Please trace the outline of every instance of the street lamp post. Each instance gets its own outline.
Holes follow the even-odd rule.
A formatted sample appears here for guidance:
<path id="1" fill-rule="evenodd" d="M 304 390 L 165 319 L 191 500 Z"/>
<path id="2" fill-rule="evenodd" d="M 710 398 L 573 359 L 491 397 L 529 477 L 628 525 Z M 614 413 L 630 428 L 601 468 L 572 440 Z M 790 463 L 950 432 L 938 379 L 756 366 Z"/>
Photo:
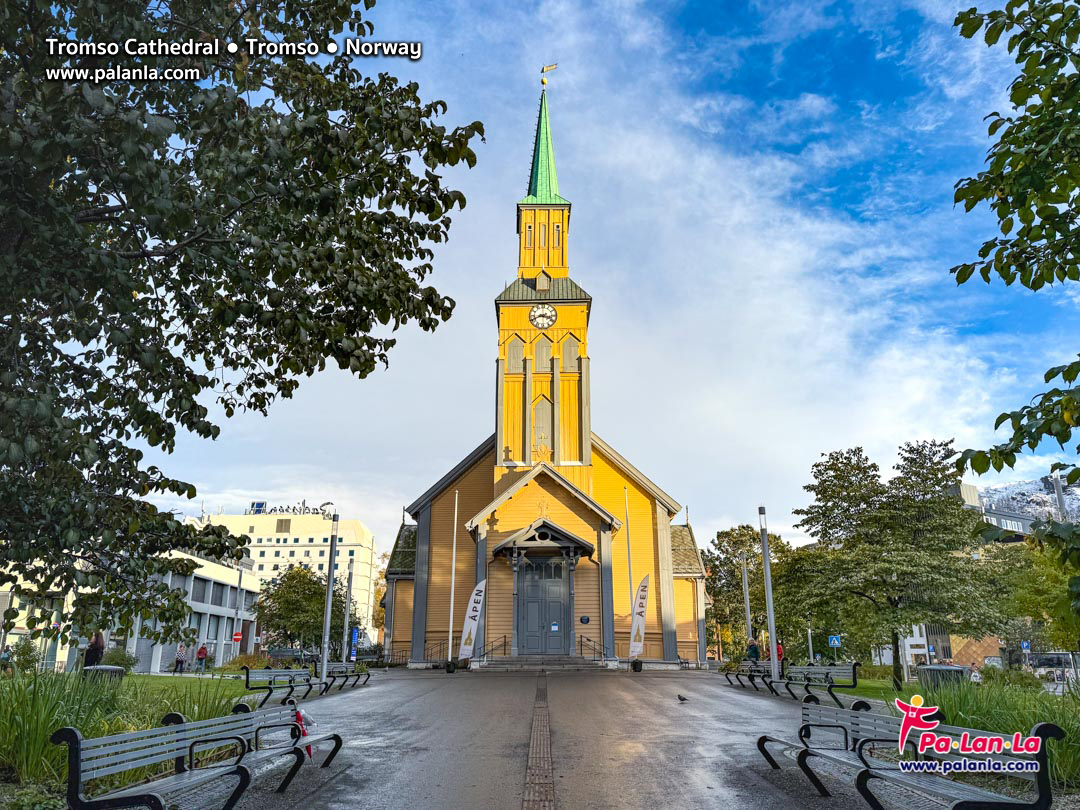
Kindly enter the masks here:
<path id="1" fill-rule="evenodd" d="M 746 555 L 744 552 L 741 556 L 742 578 L 744 596 L 745 616 L 747 644 L 753 639 L 752 631 L 751 612 L 748 582 L 748 576 Z"/>
<path id="2" fill-rule="evenodd" d="M 771 575 L 769 543 L 766 519 L 766 511 L 764 506 L 760 506 L 758 510 L 761 536 L 768 630 L 769 634 L 771 674 L 773 680 L 780 680 L 779 663 L 777 659 L 777 645 Z"/>
<path id="3" fill-rule="evenodd" d="M 320 677 L 325 679 L 328 665 L 330 632 L 333 592 L 335 577 L 337 539 L 339 520 L 339 516 L 335 506 L 332 518 L 332 526 L 330 542 L 330 559 L 328 567 L 326 592 L 324 607 L 324 616 L 322 638 L 321 661 Z"/>
<path id="4" fill-rule="evenodd" d="M 350 611 L 353 582 L 354 560 L 350 558 L 348 564 L 348 572 L 347 585 L 345 597 L 345 605 L 343 625 L 342 650 L 342 663 L 348 663 L 350 619 Z"/>

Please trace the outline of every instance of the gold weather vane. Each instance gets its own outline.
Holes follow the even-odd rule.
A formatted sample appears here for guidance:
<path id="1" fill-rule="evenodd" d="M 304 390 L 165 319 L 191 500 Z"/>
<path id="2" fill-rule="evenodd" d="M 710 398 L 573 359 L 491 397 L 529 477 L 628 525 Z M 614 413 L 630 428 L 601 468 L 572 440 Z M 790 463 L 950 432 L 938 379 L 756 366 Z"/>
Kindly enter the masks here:
<path id="1" fill-rule="evenodd" d="M 541 81 L 542 85 L 546 86 L 548 80 L 544 74 L 553 71 L 557 68 L 557 63 L 553 64 L 542 67 L 541 72 L 540 70 L 542 76 Z"/>

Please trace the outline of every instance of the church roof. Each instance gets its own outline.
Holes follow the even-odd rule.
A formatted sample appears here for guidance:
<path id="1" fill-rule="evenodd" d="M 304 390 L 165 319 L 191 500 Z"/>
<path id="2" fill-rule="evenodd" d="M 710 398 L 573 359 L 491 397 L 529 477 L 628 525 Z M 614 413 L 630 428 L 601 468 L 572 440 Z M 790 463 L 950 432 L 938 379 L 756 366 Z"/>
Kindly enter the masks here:
<path id="1" fill-rule="evenodd" d="M 411 576 L 415 573 L 417 525 L 402 523 L 389 559 L 386 572 L 386 577 L 401 576 Z"/>
<path id="2" fill-rule="evenodd" d="M 542 90 L 535 137 L 532 163 L 527 194 L 519 203 L 525 205 L 536 204 L 540 205 L 549 204 L 570 205 L 569 201 L 559 195 L 558 183 L 548 110 L 546 92 Z"/>
<path id="3" fill-rule="evenodd" d="M 481 524 L 492 513 L 509 500 L 517 492 L 541 473 L 545 473 L 615 529 L 621 528 L 622 522 L 546 462 L 539 462 L 526 474 L 518 479 L 491 502 L 470 519 L 464 526 L 471 531 Z"/>
<path id="4" fill-rule="evenodd" d="M 523 301 L 580 301 L 591 302 L 591 296 L 569 277 L 555 277 L 550 279 L 550 284 L 548 290 L 537 290 L 536 278 L 517 278 L 496 298 L 496 302 Z"/>
<path id="5" fill-rule="evenodd" d="M 704 577 L 705 573 L 692 529 L 689 525 L 671 525 L 670 530 L 672 553 L 672 568 L 674 576 L 695 577 Z"/>

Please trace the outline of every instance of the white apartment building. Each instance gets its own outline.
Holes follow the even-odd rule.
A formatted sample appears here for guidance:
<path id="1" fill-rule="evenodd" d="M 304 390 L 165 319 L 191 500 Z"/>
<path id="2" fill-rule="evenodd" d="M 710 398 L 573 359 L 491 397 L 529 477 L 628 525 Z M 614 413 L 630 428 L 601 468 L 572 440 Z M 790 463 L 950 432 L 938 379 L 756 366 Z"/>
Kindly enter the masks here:
<path id="1" fill-rule="evenodd" d="M 251 540 L 246 552 L 252 563 L 252 575 L 261 582 L 272 581 L 291 566 L 299 566 L 323 575 L 331 569 L 330 553 L 332 521 L 328 503 L 318 507 L 307 506 L 306 502 L 293 506 L 270 506 L 264 501 L 254 501 L 243 514 L 204 514 L 199 522 L 204 525 L 209 523 L 226 527 L 233 535 L 247 535 Z M 377 569 L 373 534 L 361 521 L 356 519 L 340 519 L 338 525 L 335 567 L 335 577 L 344 585 L 348 580 L 351 563 L 352 579 L 352 607 L 361 619 L 361 638 L 375 636 L 372 625 Z"/>

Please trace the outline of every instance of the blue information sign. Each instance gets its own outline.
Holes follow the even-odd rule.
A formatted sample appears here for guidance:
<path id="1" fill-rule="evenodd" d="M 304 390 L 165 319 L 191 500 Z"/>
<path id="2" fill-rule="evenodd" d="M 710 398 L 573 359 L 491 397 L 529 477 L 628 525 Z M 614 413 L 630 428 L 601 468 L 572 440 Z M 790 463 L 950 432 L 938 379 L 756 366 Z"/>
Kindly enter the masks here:
<path id="1" fill-rule="evenodd" d="M 350 657 L 350 661 L 355 661 L 357 656 L 357 651 L 360 632 L 360 627 L 354 627 L 352 631 Z"/>
<path id="2" fill-rule="evenodd" d="M 841 647 L 841 635 L 830 635 L 828 638 L 828 646 L 837 648 Z"/>

